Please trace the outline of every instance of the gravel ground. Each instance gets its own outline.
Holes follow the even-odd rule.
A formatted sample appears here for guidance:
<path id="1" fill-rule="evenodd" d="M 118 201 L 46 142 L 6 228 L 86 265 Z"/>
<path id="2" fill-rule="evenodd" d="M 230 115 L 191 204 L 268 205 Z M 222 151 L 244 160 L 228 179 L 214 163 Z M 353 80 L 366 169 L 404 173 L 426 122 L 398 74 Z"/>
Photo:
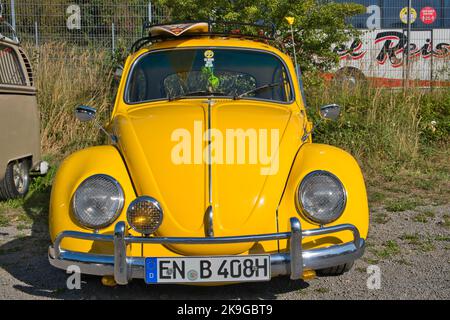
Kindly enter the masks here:
<path id="1" fill-rule="evenodd" d="M 371 217 L 371 226 L 366 253 L 363 258 L 356 262 L 352 270 L 343 276 L 322 278 L 306 281 L 291 281 L 286 277 L 276 278 L 269 282 L 233 285 L 221 287 L 201 287 L 170 285 L 148 286 L 138 279 L 126 286 L 106 287 L 102 285 L 99 277 L 82 276 L 82 290 L 69 290 L 66 286 L 67 274 L 50 266 L 47 260 L 48 232 L 45 222 L 34 222 L 30 230 L 19 223 L 0 228 L 0 299 L 180 299 L 184 300 L 215 299 L 446 299 L 450 299 L 450 235 L 448 223 L 450 211 L 450 205 L 418 207 L 411 211 L 397 212 L 387 212 L 383 209 L 373 209 Z M 368 272 L 366 268 L 370 265 L 377 265 L 381 271 L 381 289 L 367 289 Z"/>

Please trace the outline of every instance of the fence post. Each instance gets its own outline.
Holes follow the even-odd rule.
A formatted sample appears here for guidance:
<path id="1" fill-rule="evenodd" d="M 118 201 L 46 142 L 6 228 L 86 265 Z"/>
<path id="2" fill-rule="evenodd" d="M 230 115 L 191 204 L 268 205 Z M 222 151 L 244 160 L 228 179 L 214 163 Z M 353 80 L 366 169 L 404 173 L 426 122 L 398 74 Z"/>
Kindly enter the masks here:
<path id="1" fill-rule="evenodd" d="M 112 53 L 116 52 L 115 51 L 115 26 L 113 22 L 112 24 Z"/>
<path id="2" fill-rule="evenodd" d="M 11 0 L 10 2 L 11 12 L 11 24 L 14 30 L 16 31 L 16 24 L 15 7 L 15 0 Z"/>
<path id="3" fill-rule="evenodd" d="M 38 23 L 39 22 L 35 21 L 35 44 L 37 48 L 39 45 L 38 27 Z"/>
<path id="4" fill-rule="evenodd" d="M 152 22 L 152 3 L 153 2 L 149 1 L 148 8 L 148 20 L 151 24 Z"/>
<path id="5" fill-rule="evenodd" d="M 432 91 L 433 87 L 434 69 L 434 29 L 431 29 L 431 47 L 430 72 L 430 88 Z"/>
<path id="6" fill-rule="evenodd" d="M 412 0 L 408 0 L 408 4 L 407 19 L 408 28 L 407 35 L 408 33 L 407 40 L 406 60 L 406 79 L 405 84 L 407 89 L 409 87 L 410 71 L 410 54 L 411 34 L 411 16 Z"/>

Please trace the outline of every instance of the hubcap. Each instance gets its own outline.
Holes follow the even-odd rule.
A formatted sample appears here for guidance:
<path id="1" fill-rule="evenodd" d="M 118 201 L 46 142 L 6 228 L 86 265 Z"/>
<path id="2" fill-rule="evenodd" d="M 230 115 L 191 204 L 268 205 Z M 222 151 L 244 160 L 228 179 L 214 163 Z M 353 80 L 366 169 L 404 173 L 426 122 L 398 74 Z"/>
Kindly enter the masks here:
<path id="1" fill-rule="evenodd" d="M 27 173 L 25 164 L 22 162 L 16 162 L 13 166 L 13 178 L 15 187 L 17 191 L 21 194 L 25 193 L 28 183 L 28 173 Z"/>

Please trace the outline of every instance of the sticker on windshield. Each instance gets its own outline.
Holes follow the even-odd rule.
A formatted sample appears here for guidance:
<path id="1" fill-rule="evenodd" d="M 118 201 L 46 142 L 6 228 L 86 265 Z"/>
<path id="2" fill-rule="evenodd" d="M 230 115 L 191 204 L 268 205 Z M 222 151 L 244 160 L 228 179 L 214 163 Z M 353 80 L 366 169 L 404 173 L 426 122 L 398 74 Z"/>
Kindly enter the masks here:
<path id="1" fill-rule="evenodd" d="M 205 63 L 205 67 L 208 68 L 212 68 L 214 65 L 214 52 L 212 50 L 208 50 L 204 52 L 205 60 L 204 58 Z"/>
<path id="2" fill-rule="evenodd" d="M 219 78 L 214 74 L 214 51 L 210 50 L 206 50 L 204 53 L 204 58 L 205 64 L 203 68 L 202 69 L 203 75 L 204 73 L 207 77 L 208 81 L 208 90 L 213 91 L 219 86 L 220 82 Z"/>

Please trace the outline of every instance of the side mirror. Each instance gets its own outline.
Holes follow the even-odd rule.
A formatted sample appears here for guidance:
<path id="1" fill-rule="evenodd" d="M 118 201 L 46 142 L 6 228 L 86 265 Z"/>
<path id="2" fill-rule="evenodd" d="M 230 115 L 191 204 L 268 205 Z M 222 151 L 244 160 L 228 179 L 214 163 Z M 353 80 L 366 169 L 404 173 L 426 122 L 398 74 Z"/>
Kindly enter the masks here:
<path id="1" fill-rule="evenodd" d="M 87 122 L 91 121 L 95 118 L 97 110 L 93 108 L 88 106 L 77 106 L 75 110 L 75 115 L 77 119 L 81 122 Z"/>
<path id="2" fill-rule="evenodd" d="M 341 110 L 341 108 L 339 105 L 335 104 L 329 104 L 331 105 L 326 105 L 321 107 L 320 110 L 320 114 L 323 119 L 327 119 L 330 120 L 335 121 L 339 118 Z"/>
<path id="3" fill-rule="evenodd" d="M 115 71 L 113 76 L 115 81 L 120 82 L 120 81 L 122 77 L 124 68 L 123 66 L 119 66 Z"/>

